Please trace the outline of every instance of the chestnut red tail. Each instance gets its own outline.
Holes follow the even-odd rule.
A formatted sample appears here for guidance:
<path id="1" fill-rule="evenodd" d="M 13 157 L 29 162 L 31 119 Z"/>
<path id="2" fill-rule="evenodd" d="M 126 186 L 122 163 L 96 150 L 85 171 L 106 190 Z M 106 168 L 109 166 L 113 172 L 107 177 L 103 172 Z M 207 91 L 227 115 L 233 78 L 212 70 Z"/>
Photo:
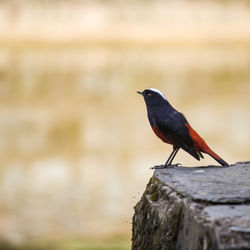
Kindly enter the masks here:
<path id="1" fill-rule="evenodd" d="M 214 152 L 212 151 L 206 143 L 190 125 L 186 119 L 183 114 L 174 109 L 167 100 L 165 96 L 157 89 L 147 89 L 142 92 L 137 92 L 143 96 L 147 107 L 148 118 L 151 126 L 156 135 L 164 142 L 173 145 L 173 151 L 164 166 L 165 167 L 171 165 L 172 162 L 179 149 L 181 148 L 188 153 L 198 160 L 203 157 L 202 153 L 206 153 L 216 160 L 217 162 L 223 166 L 228 166 L 227 162 L 226 162 Z"/>
<path id="2" fill-rule="evenodd" d="M 193 141 L 195 150 L 198 152 L 200 152 L 208 154 L 213 158 L 219 163 L 224 166 L 224 165 L 228 165 L 225 161 L 209 148 L 209 147 L 203 139 L 199 135 L 189 124 L 190 123 L 186 123 L 185 126 L 187 127 L 189 134 Z"/>

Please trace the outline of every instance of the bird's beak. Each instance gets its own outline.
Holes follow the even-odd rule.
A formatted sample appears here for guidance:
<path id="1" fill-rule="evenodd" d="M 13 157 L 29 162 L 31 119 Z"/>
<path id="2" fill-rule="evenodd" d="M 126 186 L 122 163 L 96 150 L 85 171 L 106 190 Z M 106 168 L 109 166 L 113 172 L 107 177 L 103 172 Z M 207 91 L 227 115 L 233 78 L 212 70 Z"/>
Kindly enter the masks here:
<path id="1" fill-rule="evenodd" d="M 137 91 L 138 94 L 143 95 L 143 92 Z"/>

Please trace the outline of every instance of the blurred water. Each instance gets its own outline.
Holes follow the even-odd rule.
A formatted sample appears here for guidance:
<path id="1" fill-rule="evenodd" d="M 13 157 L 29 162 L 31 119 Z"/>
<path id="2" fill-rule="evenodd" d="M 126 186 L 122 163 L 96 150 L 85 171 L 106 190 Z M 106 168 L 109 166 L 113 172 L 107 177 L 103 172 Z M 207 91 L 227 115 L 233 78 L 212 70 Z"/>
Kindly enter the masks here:
<path id="1" fill-rule="evenodd" d="M 5 29 L 0 32 L 3 38 L 0 48 L 0 152 L 1 165 L 0 196 L 0 239 L 16 243 L 42 238 L 123 234 L 129 234 L 133 207 L 140 197 L 152 173 L 149 169 L 152 165 L 165 162 L 171 150 L 171 146 L 165 145 L 154 136 L 148 124 L 144 102 L 135 92 L 150 87 L 158 88 L 164 92 L 173 106 L 184 113 L 192 125 L 221 157 L 231 163 L 241 160 L 249 160 L 250 152 L 250 118 L 249 114 L 250 74 L 250 48 L 247 37 L 248 27 L 240 25 L 250 19 L 250 15 L 241 6 L 233 10 L 231 5 L 206 5 L 194 4 L 182 6 L 189 10 L 178 23 L 175 17 L 175 28 L 188 21 L 195 24 L 199 15 L 190 20 L 191 13 L 209 7 L 208 12 L 202 12 L 201 19 L 206 28 L 210 20 L 214 20 L 214 34 L 211 30 L 205 35 L 200 31 L 195 41 L 183 31 L 180 35 L 186 37 L 188 42 L 178 40 L 179 35 L 174 35 L 170 31 L 172 38 L 162 37 L 165 25 L 169 25 L 173 20 L 161 12 L 160 5 L 155 5 L 149 19 L 157 16 L 154 22 L 162 24 L 158 31 L 153 27 L 151 40 L 147 30 L 136 39 L 136 29 L 125 37 L 121 36 L 114 44 L 112 39 L 106 40 L 106 30 L 111 29 L 114 37 L 118 33 L 110 28 L 117 20 L 121 20 L 121 27 L 132 27 L 133 22 L 147 27 L 147 21 L 139 19 L 151 11 L 147 6 L 142 11 L 137 5 L 137 12 L 132 12 L 127 6 L 118 1 L 120 16 L 116 14 L 112 5 L 93 4 L 82 5 L 79 0 L 76 6 L 64 3 L 58 7 L 62 16 L 58 24 L 68 19 L 67 13 L 71 13 L 71 25 L 65 25 L 66 34 L 81 27 L 72 25 L 79 20 L 87 26 L 80 33 L 93 28 L 96 32 L 104 29 L 104 33 L 81 38 L 68 42 L 60 27 L 56 43 L 40 40 L 33 41 L 28 39 L 34 30 L 34 35 L 46 40 L 46 34 L 52 34 L 56 26 L 52 21 L 55 5 L 50 8 L 43 5 L 42 10 L 47 10 L 48 21 L 37 23 L 40 28 L 53 24 L 49 29 L 35 29 L 35 22 L 28 22 L 28 20 L 40 20 L 43 13 L 37 14 L 41 4 L 40 0 L 27 9 L 25 0 L 22 6 L 13 1 L 14 7 L 6 3 L 1 3 L 6 10 Z M 231 26 L 242 27 L 241 33 L 237 28 L 238 41 L 220 36 L 220 29 L 225 32 L 221 23 L 221 17 L 225 18 Z M 200 163 L 184 152 L 180 152 L 175 160 L 189 166 L 215 164 L 214 160 L 208 157 Z M 17 12 L 13 27 L 20 35 L 20 40 L 14 38 L 7 32 L 12 19 L 6 13 L 16 9 Z M 180 6 L 167 3 L 168 11 L 174 17 L 181 15 L 176 12 Z M 82 20 L 78 8 L 88 10 L 87 21 Z M 79 17 L 72 18 L 72 13 L 78 13 Z M 237 23 L 234 18 L 243 14 Z M 104 17 L 113 12 L 107 21 Z M 217 37 L 219 41 L 213 42 L 212 37 Z M 64 6 L 72 6 L 67 12 Z M 197 29 L 202 31 L 202 24 Z M 93 43 L 87 41 L 94 39 Z M 221 16 L 226 9 L 225 15 Z"/>

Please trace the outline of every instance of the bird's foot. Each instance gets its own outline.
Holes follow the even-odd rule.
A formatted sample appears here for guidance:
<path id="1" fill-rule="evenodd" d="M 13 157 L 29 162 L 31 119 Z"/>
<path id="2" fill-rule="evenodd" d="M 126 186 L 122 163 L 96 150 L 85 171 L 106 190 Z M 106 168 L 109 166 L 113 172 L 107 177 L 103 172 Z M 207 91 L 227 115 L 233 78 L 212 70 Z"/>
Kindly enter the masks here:
<path id="1" fill-rule="evenodd" d="M 174 168 L 182 165 L 179 163 L 176 164 L 166 165 L 157 165 L 153 167 L 149 168 L 152 169 L 161 169 L 170 168 Z"/>
<path id="2" fill-rule="evenodd" d="M 166 167 L 173 168 L 175 168 L 179 166 L 183 166 L 182 165 L 181 163 L 178 163 L 174 164 L 166 165 Z"/>
<path id="3" fill-rule="evenodd" d="M 167 167 L 168 166 L 162 165 L 156 165 L 156 166 L 149 168 L 152 169 L 163 169 Z"/>

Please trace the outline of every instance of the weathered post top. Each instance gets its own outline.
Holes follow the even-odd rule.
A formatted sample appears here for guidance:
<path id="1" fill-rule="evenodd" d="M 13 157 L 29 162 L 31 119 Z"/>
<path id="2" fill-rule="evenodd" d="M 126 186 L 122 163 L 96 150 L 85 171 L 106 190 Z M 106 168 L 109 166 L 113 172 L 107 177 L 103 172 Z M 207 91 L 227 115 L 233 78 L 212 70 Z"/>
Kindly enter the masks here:
<path id="1" fill-rule="evenodd" d="M 193 168 L 187 167 L 169 168 L 155 171 L 154 177 L 166 185 L 170 187 L 183 196 L 189 197 L 196 201 L 201 201 L 219 204 L 242 204 L 250 201 L 250 162 L 238 163 L 229 167 L 199 167 Z"/>
<path id="2" fill-rule="evenodd" d="M 133 218 L 133 249 L 185 249 L 189 250 L 230 249 L 250 249 L 250 162 L 240 162 L 226 168 L 213 166 L 192 168 L 188 167 L 168 168 L 155 171 L 140 201 L 135 207 L 135 214 Z"/>

